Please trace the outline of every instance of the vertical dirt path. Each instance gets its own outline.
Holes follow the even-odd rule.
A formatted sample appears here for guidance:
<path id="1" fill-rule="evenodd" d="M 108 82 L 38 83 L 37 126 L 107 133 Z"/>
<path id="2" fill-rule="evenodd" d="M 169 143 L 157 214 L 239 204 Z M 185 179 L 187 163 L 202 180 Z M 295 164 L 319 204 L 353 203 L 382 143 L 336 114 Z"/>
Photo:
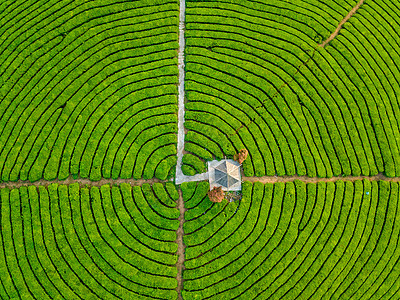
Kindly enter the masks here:
<path id="1" fill-rule="evenodd" d="M 342 28 L 343 25 L 354 15 L 364 2 L 364 0 L 360 0 L 356 5 L 345 17 L 338 25 L 336 29 L 330 36 L 330 37 L 320 44 L 319 45 L 319 46 L 324 47 L 332 41 L 339 33 Z"/>
<path id="2" fill-rule="evenodd" d="M 178 190 L 179 194 L 179 197 L 177 202 L 178 208 L 180 212 L 179 221 L 179 227 L 177 231 L 177 239 L 176 241 L 178 245 L 178 252 L 177 250 L 178 260 L 176 265 L 177 269 L 177 277 L 178 287 L 177 285 L 178 299 L 180 300 L 184 298 L 182 298 L 183 282 L 183 274 L 185 258 L 185 249 L 186 247 L 183 241 L 183 237 L 184 233 L 183 228 L 184 218 L 184 214 L 186 210 L 184 206 L 184 202 L 181 189 Z"/>
<path id="3" fill-rule="evenodd" d="M 179 28 L 179 39 L 178 62 L 179 79 L 178 90 L 178 124 L 177 147 L 177 159 L 175 181 L 176 185 L 183 183 L 183 182 L 208 180 L 208 172 L 203 173 L 192 176 L 187 176 L 183 174 L 182 169 L 182 164 L 183 156 L 185 153 L 184 147 L 185 135 L 185 130 L 184 126 L 185 118 L 184 119 L 185 111 L 185 61 L 184 57 L 185 43 L 185 9 L 186 5 L 185 0 L 180 0 Z"/>

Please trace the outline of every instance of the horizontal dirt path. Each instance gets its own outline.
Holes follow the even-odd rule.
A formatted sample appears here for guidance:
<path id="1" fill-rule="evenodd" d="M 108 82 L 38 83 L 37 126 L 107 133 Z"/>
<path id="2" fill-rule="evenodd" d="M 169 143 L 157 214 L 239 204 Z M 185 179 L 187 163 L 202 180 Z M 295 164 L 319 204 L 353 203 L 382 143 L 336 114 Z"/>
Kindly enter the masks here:
<path id="1" fill-rule="evenodd" d="M 137 180 L 132 178 L 130 179 L 106 179 L 104 178 L 98 181 L 92 181 L 89 179 L 79 178 L 75 179 L 70 177 L 65 180 L 52 180 L 50 181 L 42 179 L 38 181 L 34 182 L 20 180 L 15 182 L 4 182 L 0 183 L 0 188 L 8 188 L 12 189 L 24 186 L 44 186 L 46 187 L 52 184 L 68 185 L 78 183 L 81 187 L 90 186 L 88 187 L 94 186 L 99 187 L 103 185 L 119 185 L 122 183 L 126 183 L 135 186 L 140 186 L 146 183 L 150 184 L 159 183 L 174 182 L 167 180 L 160 180 L 155 178 L 149 179 L 141 179 Z M 242 176 L 243 181 L 267 183 L 287 182 L 291 182 L 298 180 L 308 183 L 327 182 L 332 182 L 340 180 L 345 181 L 354 181 L 366 179 L 372 181 L 381 181 L 400 182 L 400 177 L 388 177 L 381 173 L 377 175 L 371 176 L 339 176 L 328 178 L 301 176 L 276 176 L 248 177 Z"/>
<path id="2" fill-rule="evenodd" d="M 334 39 L 339 33 L 345 23 L 354 15 L 364 2 L 364 0 L 360 0 L 356 5 L 346 16 L 338 25 L 336 29 L 330 36 L 330 37 L 320 44 L 319 45 L 319 46 L 324 47 Z"/>
<path id="3" fill-rule="evenodd" d="M 98 181 L 93 181 L 89 179 L 83 178 L 79 178 L 75 179 L 71 176 L 64 180 L 57 180 L 59 179 L 49 181 L 42 179 L 34 182 L 26 181 L 21 180 L 13 182 L 0 182 L 0 188 L 8 188 L 12 189 L 19 188 L 25 186 L 44 186 L 46 187 L 54 183 L 59 184 L 68 185 L 73 184 L 78 182 L 81 187 L 88 186 L 94 186 L 99 187 L 103 185 L 118 185 L 122 183 L 126 183 L 131 185 L 140 186 L 146 183 L 152 184 L 157 183 L 165 183 L 169 180 L 161 180 L 154 178 L 146 180 L 147 179 L 141 179 L 137 180 L 132 178 L 128 179 L 120 179 L 122 178 L 114 179 L 108 179 L 104 178 Z"/>
<path id="4" fill-rule="evenodd" d="M 288 182 L 292 182 L 298 180 L 308 183 L 327 182 L 334 182 L 340 180 L 345 181 L 349 181 L 353 182 L 358 180 L 362 180 L 366 179 L 372 181 L 381 181 L 400 182 L 400 177 L 388 177 L 381 173 L 377 175 L 371 176 L 338 176 L 329 178 L 325 178 L 302 176 L 274 176 L 252 177 L 242 177 L 243 181 L 267 183 Z"/>

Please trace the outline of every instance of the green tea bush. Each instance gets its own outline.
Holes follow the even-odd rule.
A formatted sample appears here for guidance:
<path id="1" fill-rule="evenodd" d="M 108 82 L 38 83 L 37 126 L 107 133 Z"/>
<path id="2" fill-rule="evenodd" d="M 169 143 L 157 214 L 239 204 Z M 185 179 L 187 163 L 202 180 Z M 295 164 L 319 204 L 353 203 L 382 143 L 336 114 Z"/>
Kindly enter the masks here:
<path id="1" fill-rule="evenodd" d="M 35 181 L 43 178 L 47 180 L 64 179 L 71 175 L 96 180 L 103 178 L 167 178 L 176 162 L 169 157 L 176 156 L 177 108 L 177 59 L 178 37 L 177 30 L 179 7 L 177 0 L 119 2 L 106 0 L 102 4 L 64 1 L 51 1 L 42 6 L 40 1 L 18 1 L 11 3 L 2 3 L 0 37 L 0 180 L 5 181 L 26 180 Z"/>
<path id="2" fill-rule="evenodd" d="M 208 199 L 206 186 L 190 184 L 181 185 L 186 207 L 184 229 L 184 241 L 186 245 L 183 299 L 239 299 L 243 298 L 256 299 L 319 299 L 324 298 L 347 299 L 374 299 L 381 296 L 397 296 L 399 289 L 398 283 L 400 260 L 399 236 L 400 224 L 398 213 L 400 202 L 398 183 L 365 180 L 352 182 L 347 181 L 308 183 L 298 181 L 286 183 L 266 184 L 244 182 L 243 187 L 243 198 L 234 202 L 211 203 Z"/>
<path id="3" fill-rule="evenodd" d="M 328 45 L 323 48 L 317 45 L 328 37 L 357 2 L 348 0 L 329 2 L 317 0 L 309 1 L 241 1 L 237 0 L 207 1 L 188 0 L 186 12 L 186 78 L 185 85 L 187 96 L 185 125 L 188 130 L 185 149 L 201 159 L 209 159 L 210 155 L 217 157 L 230 156 L 239 149 L 246 148 L 250 155 L 244 166 L 245 176 L 301 175 L 328 177 L 340 175 L 375 175 L 382 172 L 391 177 L 400 175 L 400 112 L 398 99 L 400 78 L 396 58 L 400 59 L 397 40 L 399 36 L 398 9 L 382 0 L 364 4 L 342 28 L 339 35 Z"/>
<path id="4" fill-rule="evenodd" d="M 182 164 L 183 162 L 182 171 L 183 171 L 185 175 L 194 175 L 188 173 L 193 173 L 189 170 L 194 170 L 195 173 L 203 173 L 207 171 L 207 168 L 205 162 L 199 159 L 198 157 L 191 154 L 185 154 L 183 157 Z"/>
<path id="5" fill-rule="evenodd" d="M 0 298 L 25 299 L 89 298 L 98 299 L 177 299 L 176 263 L 177 257 L 176 230 L 179 225 L 179 211 L 170 204 L 171 199 L 163 185 L 136 187 L 132 187 L 126 184 L 111 187 L 107 185 L 101 187 L 81 188 L 76 183 L 69 186 L 52 184 L 47 188 L 30 186 L 12 190 L 0 189 L 1 223 L 0 244 Z M 168 190 L 173 193 L 171 185 Z"/>

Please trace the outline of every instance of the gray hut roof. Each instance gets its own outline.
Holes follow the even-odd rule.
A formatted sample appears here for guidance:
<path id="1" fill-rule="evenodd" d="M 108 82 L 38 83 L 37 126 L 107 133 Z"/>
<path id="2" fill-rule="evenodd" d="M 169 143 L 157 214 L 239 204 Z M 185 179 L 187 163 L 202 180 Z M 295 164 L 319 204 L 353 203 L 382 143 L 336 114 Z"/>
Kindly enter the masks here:
<path id="1" fill-rule="evenodd" d="M 241 189 L 241 183 L 240 164 L 232 160 L 225 160 L 221 161 L 213 161 L 209 162 L 209 169 L 210 177 L 209 175 L 210 186 L 210 190 L 215 186 L 221 186 L 224 191 L 236 191 Z"/>

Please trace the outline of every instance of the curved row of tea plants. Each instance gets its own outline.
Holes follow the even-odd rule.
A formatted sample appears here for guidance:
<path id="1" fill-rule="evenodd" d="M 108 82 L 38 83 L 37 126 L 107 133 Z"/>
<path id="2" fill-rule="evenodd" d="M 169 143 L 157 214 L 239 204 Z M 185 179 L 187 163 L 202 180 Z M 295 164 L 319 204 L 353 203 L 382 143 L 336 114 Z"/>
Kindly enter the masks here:
<path id="1" fill-rule="evenodd" d="M 13 190 L 5 189 L 0 190 L 0 222 L 2 230 L 0 232 L 0 299 L 173 299 L 177 298 L 176 264 L 177 258 L 176 230 L 179 226 L 179 212 L 175 207 L 178 194 L 174 186 L 170 183 L 165 186 L 158 184 L 140 187 L 127 185 L 80 188 L 77 183 L 69 186 L 52 184 L 48 188 L 31 186 Z"/>
<path id="2" fill-rule="evenodd" d="M 183 156 L 182 165 L 182 170 L 185 175 L 191 176 L 196 174 L 197 173 L 203 173 L 207 171 L 207 168 L 205 163 L 196 156 L 191 154 L 186 154 Z"/>
<path id="3" fill-rule="evenodd" d="M 328 37 L 356 1 L 336 1 L 325 9 L 325 13 L 320 12 L 320 8 L 328 3 L 315 0 L 307 4 L 303 1 L 224 1 L 187 1 L 186 88 L 188 102 L 186 106 L 186 150 L 200 159 L 221 158 L 225 155 L 231 157 L 242 148 L 249 150 L 249 159 L 244 162 L 244 171 L 246 176 L 279 175 L 303 175 L 325 177 L 337 175 L 374 175 L 382 171 L 388 176 L 400 176 L 400 114 L 398 97 L 400 75 L 396 61 L 400 59 L 398 9 L 388 0 L 366 2 L 352 18 L 345 24 L 340 33 L 325 49 L 317 44 Z"/>
<path id="4" fill-rule="evenodd" d="M 0 6 L 0 180 L 6 181 L 66 178 L 70 175 L 97 180 L 101 178 L 167 178 L 176 161 L 177 103 L 177 33 L 179 6 L 177 0 L 144 1 L 121 1 L 111 0 L 95 2 L 49 0 L 51 1 L 5 1 Z"/>
<path id="5" fill-rule="evenodd" d="M 259 182 L 253 185 L 248 182 L 244 183 L 243 198 L 239 203 L 211 203 L 206 196 L 207 185 L 183 184 L 182 189 L 187 208 L 184 241 L 187 246 L 184 276 L 184 299 L 191 299 L 335 299 L 398 299 L 400 295 L 400 234 L 400 203 L 399 184 L 386 182 L 366 181 L 307 184 L 301 181 L 263 185 Z"/>

